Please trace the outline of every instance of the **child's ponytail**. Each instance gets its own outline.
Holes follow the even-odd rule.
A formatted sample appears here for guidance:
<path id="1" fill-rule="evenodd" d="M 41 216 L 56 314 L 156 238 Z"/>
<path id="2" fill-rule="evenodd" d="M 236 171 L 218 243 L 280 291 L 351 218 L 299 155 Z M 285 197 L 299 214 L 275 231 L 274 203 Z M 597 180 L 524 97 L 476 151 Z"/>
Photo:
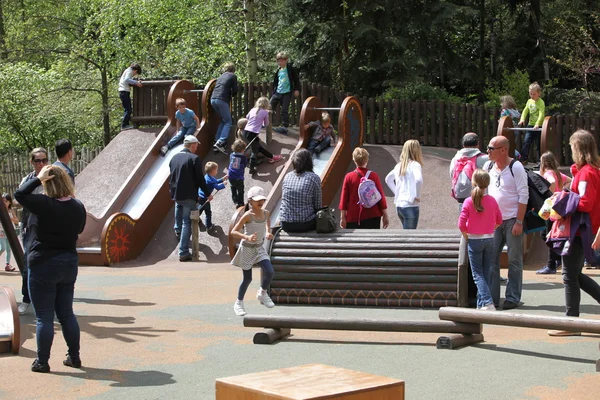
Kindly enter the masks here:
<path id="1" fill-rule="evenodd" d="M 474 206 L 477 212 L 481 212 L 484 211 L 484 207 L 482 205 L 482 200 L 485 194 L 485 191 L 488 187 L 490 182 L 490 178 L 489 174 L 485 171 L 481 169 L 478 169 L 474 171 L 472 178 L 472 182 L 473 188 L 471 193 L 471 197 Z"/>

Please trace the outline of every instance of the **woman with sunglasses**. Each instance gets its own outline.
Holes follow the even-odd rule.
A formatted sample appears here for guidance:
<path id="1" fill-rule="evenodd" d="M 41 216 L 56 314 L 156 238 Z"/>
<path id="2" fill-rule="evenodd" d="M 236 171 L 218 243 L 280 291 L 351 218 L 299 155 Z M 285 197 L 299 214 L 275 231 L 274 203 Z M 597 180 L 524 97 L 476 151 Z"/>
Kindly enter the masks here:
<path id="1" fill-rule="evenodd" d="M 23 245 L 25 268 L 20 271 L 22 276 L 22 291 L 23 299 L 18 308 L 19 315 L 24 315 L 30 307 L 31 302 L 29 294 L 27 279 L 28 270 L 27 267 L 27 259 L 29 240 L 29 223 L 30 211 L 25 207 L 23 207 L 21 218 L 21 236 Z M 42 168 L 48 164 L 48 153 L 46 149 L 40 147 L 38 148 L 34 148 L 30 153 L 30 163 L 35 170 L 23 178 L 19 186 L 20 187 L 29 181 L 35 179 L 42 169 Z M 40 186 L 35 189 L 34 194 L 42 193 L 42 187 Z"/>

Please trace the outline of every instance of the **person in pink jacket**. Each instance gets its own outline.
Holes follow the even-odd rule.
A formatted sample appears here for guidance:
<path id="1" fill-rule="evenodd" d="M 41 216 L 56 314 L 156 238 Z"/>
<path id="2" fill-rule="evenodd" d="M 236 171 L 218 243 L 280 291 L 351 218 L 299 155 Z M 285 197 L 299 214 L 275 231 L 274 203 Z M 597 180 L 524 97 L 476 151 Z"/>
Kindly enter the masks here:
<path id="1" fill-rule="evenodd" d="M 477 299 L 477 308 L 486 311 L 496 311 L 490 289 L 490 282 L 492 270 L 491 266 L 494 253 L 494 232 L 497 227 L 502 224 L 502 214 L 496 201 L 492 196 L 485 194 L 490 182 L 490 175 L 482 169 L 477 169 L 472 176 L 472 183 L 473 189 L 470 197 L 465 200 L 458 221 L 458 227 L 468 243 L 468 254 L 473 278 L 478 290 Z"/>

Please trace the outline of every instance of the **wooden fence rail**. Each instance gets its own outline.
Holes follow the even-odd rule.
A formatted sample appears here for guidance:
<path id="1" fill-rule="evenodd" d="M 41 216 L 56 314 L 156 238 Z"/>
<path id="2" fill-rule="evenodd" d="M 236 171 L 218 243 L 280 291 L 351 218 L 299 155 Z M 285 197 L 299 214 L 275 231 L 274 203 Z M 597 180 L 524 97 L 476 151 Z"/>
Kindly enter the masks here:
<path id="1" fill-rule="evenodd" d="M 436 101 L 369 98 L 354 94 L 361 101 L 365 129 L 365 143 L 399 145 L 410 139 L 415 139 L 425 146 L 460 148 L 462 135 L 467 132 L 477 132 L 481 139 L 481 149 L 484 150 L 489 141 L 497 132 L 500 109 L 470 104 L 459 104 Z M 174 80 L 144 81 L 142 88 L 134 87 L 133 98 L 133 115 L 132 122 L 136 125 L 163 125 L 167 119 L 165 103 L 170 88 Z M 600 115 L 588 116 L 569 115 L 555 115 L 550 121 L 550 129 L 552 133 L 553 148 L 562 165 L 568 165 L 573 162 L 569 144 L 569 137 L 576 129 L 587 129 L 594 134 L 596 140 L 600 145 Z M 290 105 L 290 123 L 295 126 L 299 120 L 301 107 L 305 99 L 311 96 L 318 97 L 324 107 L 339 107 L 344 98 L 353 94 L 322 85 L 301 81 L 300 97 L 294 97 Z M 235 128 L 238 119 L 246 115 L 260 96 L 270 98 L 273 92 L 273 83 L 240 83 L 240 90 L 231 103 L 232 116 Z M 0 162 L 0 190 L 12 194 L 22 178 L 30 172 L 31 168 L 26 155 L 4 157 Z M 102 149 L 78 149 L 76 157 L 72 162 L 72 167 L 77 175 Z M 276 126 L 281 123 L 280 106 L 274 111 L 273 122 Z M 334 120 L 336 122 L 335 111 L 331 111 Z M 203 85 L 198 85 L 196 89 L 203 89 Z M 53 162 L 56 158 L 51 154 L 50 158 Z M 203 93 L 198 93 L 200 100 Z M 201 110 L 195 110 L 199 115 Z"/>
<path id="2" fill-rule="evenodd" d="M 19 185 L 23 177 L 34 170 L 30 163 L 28 154 L 24 154 L 5 156 L 0 160 L 0 191 L 3 193 L 8 193 L 12 195 Z M 102 146 L 95 148 L 86 148 L 76 149 L 76 154 L 70 165 L 76 175 L 80 173 L 102 150 Z M 49 159 L 49 165 L 57 160 L 54 151 L 50 150 Z"/>

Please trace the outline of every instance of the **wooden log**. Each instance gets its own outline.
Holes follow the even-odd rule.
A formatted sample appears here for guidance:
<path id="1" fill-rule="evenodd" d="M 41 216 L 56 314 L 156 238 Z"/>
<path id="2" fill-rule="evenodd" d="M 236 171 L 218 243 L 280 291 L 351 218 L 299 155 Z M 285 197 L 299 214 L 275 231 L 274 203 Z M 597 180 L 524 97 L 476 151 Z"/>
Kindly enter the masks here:
<path id="1" fill-rule="evenodd" d="M 414 270 L 425 270 L 425 267 L 432 267 L 433 271 L 443 270 L 441 267 L 450 267 L 446 269 L 453 272 L 449 273 L 456 273 L 457 267 L 457 259 L 447 258 L 448 259 L 433 258 L 404 259 L 395 257 L 389 258 L 380 258 L 374 259 L 370 257 L 361 258 L 319 257 L 277 256 L 272 256 L 271 263 L 286 264 L 311 263 L 319 263 L 323 265 L 343 265 L 350 262 L 353 265 L 366 265 L 370 266 L 383 265 L 391 265 L 419 267 Z"/>
<path id="2" fill-rule="evenodd" d="M 291 330 L 286 328 L 280 329 L 276 328 L 274 329 L 266 329 L 261 332 L 256 333 L 253 338 L 253 344 L 272 344 L 287 337 L 291 334 Z"/>
<path id="3" fill-rule="evenodd" d="M 457 349 L 464 346 L 471 345 L 477 343 L 483 342 L 484 340 L 483 334 L 453 334 L 441 336 L 437 339 L 436 346 L 437 349 Z"/>
<path id="4" fill-rule="evenodd" d="M 398 257 L 411 258 L 449 258 L 458 259 L 458 249 L 454 250 L 393 250 L 371 249 L 296 249 L 274 248 L 271 254 L 273 256 L 292 256 L 315 257 L 360 257 L 369 256 L 375 258 Z"/>
<path id="5" fill-rule="evenodd" d="M 399 100 L 395 99 L 394 101 L 393 99 L 393 135 L 391 143 L 395 145 L 398 145 L 400 140 L 399 133 L 399 121 L 402 119 L 399 116 L 400 103 Z"/>
<path id="6" fill-rule="evenodd" d="M 384 270 L 385 267 L 360 270 L 350 267 L 326 266 L 312 266 L 278 265 L 273 266 L 277 272 L 272 280 L 281 281 L 321 281 L 333 282 L 337 281 L 352 282 L 391 283 L 395 282 L 406 283 L 425 283 L 429 285 L 440 283 L 450 283 L 456 286 L 456 270 L 451 270 L 447 273 L 434 271 L 426 274 L 411 274 L 393 267 Z"/>
<path id="7" fill-rule="evenodd" d="M 446 307 L 439 310 L 439 319 L 459 322 L 488 324 L 510 326 L 539 329 L 560 330 L 600 334 L 600 320 L 593 320 L 570 317 L 547 316 L 512 313 L 483 312 L 476 310 L 450 307 Z"/>
<path id="8" fill-rule="evenodd" d="M 365 250 L 433 250 L 458 250 L 460 246 L 456 243 L 442 243 L 432 242 L 414 243 L 409 242 L 391 243 L 384 243 L 378 242 L 370 243 L 348 242 L 350 243 L 330 242 L 314 242 L 310 241 L 306 242 L 282 241 L 277 241 L 273 246 L 274 249 L 288 248 L 305 249 L 348 249 L 359 248 Z"/>
<path id="9" fill-rule="evenodd" d="M 377 139 L 376 133 L 375 122 L 375 99 L 371 98 L 368 99 L 369 117 L 369 133 L 368 137 L 369 139 L 369 143 L 375 144 L 379 143 Z"/>
<path id="10" fill-rule="evenodd" d="M 11 352 L 14 354 L 18 354 L 20 349 L 20 318 L 18 312 L 16 300 L 13 291 L 8 287 L 4 286 L 0 286 L 0 342 L 4 343 L 0 349 L 0 353 Z"/>
<path id="11" fill-rule="evenodd" d="M 449 147 L 449 140 L 447 140 L 446 135 L 445 126 L 446 128 L 446 119 L 445 102 L 441 101 L 438 103 L 439 107 L 439 128 L 438 145 L 441 147 Z"/>
<path id="12" fill-rule="evenodd" d="M 283 297 L 306 296 L 304 297 L 325 299 L 334 297 L 349 298 L 354 300 L 365 299 L 381 299 L 392 300 L 396 299 L 400 300 L 405 299 L 448 300 L 452 300 L 456 301 L 456 291 L 449 292 L 437 291 L 418 291 L 408 290 L 404 291 L 398 290 L 389 291 L 356 289 L 320 289 L 282 288 L 270 286 L 271 295 L 279 298 Z"/>
<path id="13" fill-rule="evenodd" d="M 190 215 L 190 217 L 192 224 L 192 261 L 199 261 L 199 220 L 200 218 L 198 210 L 193 210 Z"/>
<path id="14" fill-rule="evenodd" d="M 413 103 L 413 107 L 415 111 L 414 122 L 414 133 L 412 139 L 414 139 L 420 142 L 422 142 L 421 137 L 421 112 L 420 101 L 416 101 L 414 102 Z"/>
<path id="15" fill-rule="evenodd" d="M 392 100 L 388 100 L 386 103 L 385 111 L 386 109 L 385 118 L 386 118 L 385 125 L 385 140 L 386 144 L 391 144 L 393 143 L 392 136 L 392 121 L 393 107 Z"/>
<path id="16" fill-rule="evenodd" d="M 278 304 L 295 304 L 316 305 L 339 306 L 352 306 L 381 307 L 406 307 L 429 308 L 437 308 L 451 306 L 456 306 L 456 299 L 447 300 L 431 299 L 400 299 L 374 298 L 329 297 L 325 298 L 310 297 L 304 296 L 272 296 L 272 300 Z"/>
<path id="17" fill-rule="evenodd" d="M 279 328 L 325 330 L 366 331 L 403 332 L 432 333 L 466 333 L 470 334 L 481 333 L 481 325 L 476 323 L 458 323 L 446 321 L 428 320 L 371 319 L 367 318 L 352 318 L 310 317 L 294 317 L 267 315 L 259 316 L 255 315 L 251 316 L 246 315 L 243 322 L 245 327 Z"/>
<path id="18" fill-rule="evenodd" d="M 397 282 L 362 282 L 360 281 L 350 282 L 341 277 L 339 281 L 319 281 L 305 280 L 301 281 L 279 280 L 274 280 L 272 286 L 280 289 L 282 288 L 291 289 L 295 288 L 300 289 L 343 289 L 355 290 L 376 291 L 409 291 L 422 292 L 426 291 L 435 292 L 447 292 L 456 291 L 456 283 L 409 283 L 401 281 Z"/>
<path id="19" fill-rule="evenodd" d="M 340 271 L 329 271 L 316 269 L 324 267 L 315 267 L 315 271 L 308 269 L 299 269 L 295 268 L 290 271 L 287 267 L 295 267 L 275 264 L 274 267 L 276 273 L 273 280 L 315 281 L 325 281 L 374 282 L 402 282 L 406 283 L 410 282 L 425 283 L 442 283 L 446 282 L 456 284 L 457 280 L 456 275 L 456 269 L 447 271 L 443 270 L 429 271 L 421 274 L 419 270 L 405 271 L 406 273 L 392 269 L 385 271 L 375 268 L 366 269 L 361 271 L 354 270 L 345 275 L 343 271 L 352 267 L 333 267 Z M 417 272 L 411 274 L 407 272 Z"/>

